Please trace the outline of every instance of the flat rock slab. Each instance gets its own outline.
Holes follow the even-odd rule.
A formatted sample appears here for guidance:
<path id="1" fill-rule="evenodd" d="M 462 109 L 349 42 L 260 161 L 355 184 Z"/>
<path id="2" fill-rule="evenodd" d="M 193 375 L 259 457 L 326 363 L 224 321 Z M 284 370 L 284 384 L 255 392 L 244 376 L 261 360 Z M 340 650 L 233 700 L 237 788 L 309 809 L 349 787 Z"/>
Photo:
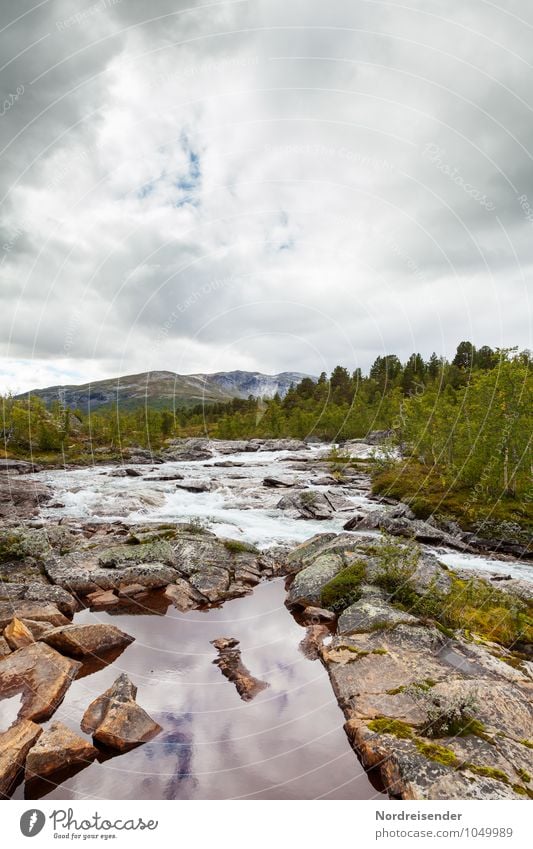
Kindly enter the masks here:
<path id="1" fill-rule="evenodd" d="M 72 765 L 88 764 L 94 760 L 98 753 L 97 749 L 81 736 L 75 733 L 61 722 L 53 722 L 40 736 L 35 744 L 29 751 L 26 760 L 25 775 L 26 780 L 50 775 L 59 770 Z"/>
<path id="2" fill-rule="evenodd" d="M 107 691 L 92 702 L 87 709 L 82 719 L 81 726 L 83 731 L 92 734 L 94 739 L 107 746 L 122 752 L 126 751 L 140 744 L 147 742 L 159 733 L 163 729 L 135 702 L 137 690 L 126 674 L 122 674 Z"/>
<path id="3" fill-rule="evenodd" d="M 389 628 L 401 623 L 417 625 L 419 621 L 416 617 L 396 609 L 386 602 L 376 598 L 363 598 L 346 608 L 339 618 L 337 632 L 342 635 L 367 632 L 382 628 Z"/>
<path id="4" fill-rule="evenodd" d="M 103 624 L 97 624 L 79 625 L 74 624 L 54 629 L 46 633 L 41 639 L 50 646 L 60 652 L 73 657 L 79 657 L 98 656 L 115 649 L 124 648 L 133 642 L 134 638 L 113 625 Z"/>
<path id="5" fill-rule="evenodd" d="M 173 584 L 167 586 L 164 593 L 165 597 L 169 599 L 177 610 L 184 612 L 195 608 L 207 602 L 207 598 L 200 592 L 183 579 L 179 579 Z"/>
<path id="6" fill-rule="evenodd" d="M 22 620 L 27 619 L 40 622 L 47 622 L 56 627 L 62 625 L 70 624 L 70 620 L 65 615 L 60 612 L 58 608 L 54 603 L 49 602 L 27 601 L 26 600 L 11 602 L 0 602 L 0 628 L 6 627 L 11 621 L 15 617 Z"/>
<path id="7" fill-rule="evenodd" d="M 239 642 L 236 638 L 221 637 L 211 641 L 218 652 L 218 657 L 212 662 L 219 667 L 223 675 L 230 681 L 235 684 L 238 693 L 243 701 L 249 701 L 269 686 L 267 682 L 261 681 L 252 675 L 242 662 L 240 649 L 238 648 Z"/>
<path id="8" fill-rule="evenodd" d="M 119 589 L 122 584 L 140 584 L 147 589 L 155 589 L 164 587 L 179 577 L 179 572 L 173 567 L 161 562 L 147 562 L 128 565 L 128 560 L 122 561 L 120 566 L 116 565 L 103 566 L 93 561 L 84 553 L 76 553 L 54 560 L 48 561 L 45 566 L 48 577 L 55 583 L 82 597 L 94 592 Z M 126 546 L 130 548 L 144 548 L 144 546 Z"/>
<path id="9" fill-rule="evenodd" d="M 13 652 L 0 662 L 0 699 L 8 698 L 18 693 L 22 693 L 22 705 L 18 717 L 38 721 L 48 719 L 55 711 L 81 666 L 79 662 L 66 658 L 44 643 L 38 642 Z"/>
<path id="10" fill-rule="evenodd" d="M 202 572 L 196 572 L 190 576 L 189 582 L 192 587 L 204 596 L 211 602 L 215 602 L 223 598 L 230 585 L 230 575 L 225 569 L 211 566 L 205 568 Z"/>
<path id="11" fill-rule="evenodd" d="M 30 720 L 21 720 L 5 732 L 0 734 L 0 797 L 7 797 L 12 789 L 18 777 L 23 770 L 27 754 L 34 745 L 42 733 L 42 728 Z"/>
<path id="12" fill-rule="evenodd" d="M 269 476 L 264 478 L 263 482 L 263 486 L 270 488 L 289 488 L 295 486 L 296 481 L 293 479 L 285 477 L 279 477 Z"/>
<path id="13" fill-rule="evenodd" d="M 176 488 L 181 489 L 188 491 L 192 493 L 200 493 L 209 492 L 212 488 L 210 481 L 183 480 L 176 483 Z"/>
<path id="14" fill-rule="evenodd" d="M 18 583 L 4 583 L 0 582 L 0 602 L 4 601 L 8 601 L 15 605 L 23 601 L 27 604 L 34 602 L 37 604 L 54 604 L 60 612 L 66 615 L 72 615 L 76 611 L 78 606 L 76 601 L 73 596 L 61 587 L 40 582 Z"/>

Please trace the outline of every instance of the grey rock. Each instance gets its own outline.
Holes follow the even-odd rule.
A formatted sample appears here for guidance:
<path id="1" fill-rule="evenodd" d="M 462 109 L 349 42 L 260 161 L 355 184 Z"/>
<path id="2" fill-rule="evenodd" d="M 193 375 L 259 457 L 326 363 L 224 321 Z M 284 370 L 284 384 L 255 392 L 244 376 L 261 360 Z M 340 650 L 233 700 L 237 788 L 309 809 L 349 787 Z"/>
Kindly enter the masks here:
<path id="1" fill-rule="evenodd" d="M 196 572 L 190 576 L 189 581 L 192 587 L 202 594 L 211 602 L 215 602 L 224 597 L 224 593 L 228 590 L 230 579 L 229 573 L 225 569 L 214 566 L 208 566 L 201 572 Z"/>
<path id="2" fill-rule="evenodd" d="M 418 624 L 417 618 L 394 608 L 390 605 L 376 597 L 366 597 L 359 600 L 345 609 L 339 618 L 337 632 L 342 635 L 372 631 L 378 628 L 392 627 L 400 623 L 407 624 Z"/>
<path id="3" fill-rule="evenodd" d="M 306 567 L 297 574 L 289 589 L 288 600 L 290 604 L 296 604 L 306 606 L 313 606 L 320 605 L 321 592 L 323 588 L 345 565 L 341 556 L 337 554 L 324 554 L 317 557 L 311 565 Z"/>

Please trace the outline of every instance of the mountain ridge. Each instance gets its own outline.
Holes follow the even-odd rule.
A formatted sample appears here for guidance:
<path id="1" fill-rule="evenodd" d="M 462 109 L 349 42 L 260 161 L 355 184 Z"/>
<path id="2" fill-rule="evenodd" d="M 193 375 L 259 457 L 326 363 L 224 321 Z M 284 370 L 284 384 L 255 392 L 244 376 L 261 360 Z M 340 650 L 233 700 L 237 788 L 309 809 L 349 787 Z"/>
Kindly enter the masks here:
<path id="1" fill-rule="evenodd" d="M 229 402 L 235 398 L 262 397 L 272 398 L 276 393 L 284 398 L 290 386 L 311 375 L 295 372 L 283 372 L 271 375 L 240 370 L 226 372 L 182 374 L 164 370 L 159 370 L 127 375 L 79 384 L 62 384 L 28 391 L 17 396 L 19 398 L 40 397 L 47 406 L 57 401 L 63 406 L 84 411 L 118 404 L 124 408 L 132 408 L 147 403 L 153 406 L 166 406 L 185 407 L 203 403 Z"/>

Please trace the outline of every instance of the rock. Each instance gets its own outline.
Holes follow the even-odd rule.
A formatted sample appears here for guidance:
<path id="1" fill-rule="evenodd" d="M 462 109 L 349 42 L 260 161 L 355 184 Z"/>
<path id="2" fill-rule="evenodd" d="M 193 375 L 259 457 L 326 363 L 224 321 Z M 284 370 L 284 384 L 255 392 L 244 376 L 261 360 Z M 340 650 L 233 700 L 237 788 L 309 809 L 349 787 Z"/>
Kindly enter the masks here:
<path id="1" fill-rule="evenodd" d="M 194 461 L 211 459 L 214 453 L 209 440 L 200 438 L 193 438 L 189 439 L 175 439 L 167 441 L 168 446 L 162 453 L 163 459 L 170 461 Z"/>
<path id="2" fill-rule="evenodd" d="M 23 584 L 17 583 L 0 583 L 0 601 L 10 601 L 14 605 L 21 601 L 28 602 L 45 603 L 52 603 L 65 615 L 71 615 L 77 610 L 77 603 L 73 596 L 65 590 L 60 587 L 40 582 L 31 582 Z"/>
<path id="3" fill-rule="evenodd" d="M 235 467 L 241 467 L 245 466 L 245 462 L 233 461 L 228 460 L 226 461 L 221 461 L 215 462 L 211 465 L 214 467 L 228 468 Z"/>
<path id="4" fill-rule="evenodd" d="M 13 618 L 9 624 L 4 628 L 4 637 L 12 651 L 25 647 L 35 642 L 34 638 L 30 630 L 18 618 Z"/>
<path id="5" fill-rule="evenodd" d="M 83 731 L 92 734 L 94 738 L 105 745 L 122 752 L 126 751 L 142 743 L 147 742 L 160 732 L 162 728 L 135 702 L 137 690 L 126 674 L 121 674 L 110 688 L 90 704 L 83 717 L 81 725 Z"/>
<path id="6" fill-rule="evenodd" d="M 337 617 L 335 613 L 329 610 L 318 607 L 308 606 L 302 611 L 301 618 L 305 624 L 314 625 L 320 623 L 332 623 L 336 621 Z"/>
<path id="7" fill-rule="evenodd" d="M 157 475 L 151 475 L 144 478 L 145 481 L 161 481 L 159 482 L 171 481 L 184 480 L 184 475 L 176 472 L 174 473 L 165 474 Z"/>
<path id="8" fill-rule="evenodd" d="M 207 598 L 184 579 L 178 579 L 175 584 L 168 585 L 164 593 L 165 597 L 169 599 L 178 611 L 185 612 L 207 602 Z"/>
<path id="9" fill-rule="evenodd" d="M 0 636 L 0 660 L 10 654 L 11 650 L 8 643 L 4 637 Z"/>
<path id="10" fill-rule="evenodd" d="M 328 636 L 330 632 L 326 625 L 322 624 L 315 624 L 307 627 L 306 630 L 306 635 L 299 645 L 299 647 L 302 652 L 308 659 L 313 660 L 318 659 L 323 642 L 324 637 Z"/>
<path id="11" fill-rule="evenodd" d="M 387 603 L 377 598 L 362 598 L 345 609 L 339 618 L 337 631 L 340 635 L 371 631 L 380 628 L 390 628 L 400 623 L 405 624 L 417 624 L 419 620 L 410 614 L 399 611 Z"/>
<path id="12" fill-rule="evenodd" d="M 39 467 L 30 462 L 14 459 L 8 459 L 0 458 L 0 472 L 15 472 L 19 474 L 33 473 L 38 470 Z"/>
<path id="13" fill-rule="evenodd" d="M 107 474 L 111 477 L 126 477 L 127 475 L 126 469 L 122 468 L 116 468 L 118 469 L 114 469 L 108 473 Z"/>
<path id="14" fill-rule="evenodd" d="M 238 693 L 243 701 L 250 701 L 260 692 L 269 686 L 267 683 L 254 678 L 241 661 L 241 651 L 237 648 L 239 641 L 234 638 L 227 638 L 223 637 L 210 641 L 218 651 L 218 657 L 212 662 L 219 667 L 223 675 L 230 681 L 235 684 Z"/>
<path id="15" fill-rule="evenodd" d="M 60 652 L 70 656 L 78 658 L 92 656 L 96 657 L 118 648 L 124 648 L 133 642 L 134 638 L 122 631 L 114 625 L 102 624 L 77 625 L 74 624 L 54 629 L 45 634 L 41 639 L 45 643 Z"/>
<path id="16" fill-rule="evenodd" d="M 87 765 L 95 759 L 98 753 L 97 749 L 62 723 L 57 721 L 51 723 L 47 729 L 40 735 L 35 744 L 29 751 L 26 759 L 25 774 L 25 781 L 38 777 L 48 776 L 60 769 L 74 765 L 85 764 Z"/>
<path id="17" fill-rule="evenodd" d="M 89 602 L 91 607 L 108 607 L 120 604 L 120 600 L 115 594 L 113 590 L 108 590 L 106 591 L 96 591 L 87 595 L 85 600 Z"/>
<path id="18" fill-rule="evenodd" d="M 260 442 L 259 451 L 263 452 L 270 451 L 306 451 L 310 450 L 308 445 L 304 441 L 290 438 L 285 438 L 281 439 L 267 439 Z M 251 440 L 251 444 L 255 442 L 255 440 Z"/>
<path id="19" fill-rule="evenodd" d="M 18 693 L 22 693 L 22 705 L 18 717 L 39 721 L 47 719 L 52 715 L 62 700 L 66 692 L 81 666 L 79 662 L 64 657 L 49 646 L 40 641 L 9 654 L 0 664 L 0 699 L 9 698 Z"/>
<path id="20" fill-rule="evenodd" d="M 289 488 L 295 486 L 296 481 L 293 479 L 281 477 L 268 476 L 263 479 L 263 486 L 270 488 Z"/>
<path id="21" fill-rule="evenodd" d="M 175 559 L 171 544 L 166 540 L 159 539 L 153 542 L 137 545 L 133 545 L 127 544 L 113 547 L 102 552 L 98 558 L 98 562 L 99 566 L 109 569 L 116 568 L 123 568 L 134 564 L 161 563 L 171 566 L 175 565 Z"/>
<path id="22" fill-rule="evenodd" d="M 176 487 L 193 493 L 200 493 L 209 492 L 212 488 L 212 484 L 208 481 L 188 480 L 184 480 L 176 483 Z"/>
<path id="23" fill-rule="evenodd" d="M 22 620 L 27 619 L 39 622 L 47 622 L 54 626 L 70 624 L 70 620 L 59 611 L 55 604 L 43 602 L 30 602 L 22 601 L 12 603 L 4 602 L 0 602 L 0 628 L 4 628 L 15 617 Z"/>
<path id="24" fill-rule="evenodd" d="M 306 567 L 297 574 L 289 589 L 288 600 L 290 604 L 298 604 L 304 606 L 314 606 L 320 604 L 321 592 L 323 588 L 345 565 L 341 556 L 337 554 L 322 554 L 317 557 L 311 565 Z"/>
<path id="25" fill-rule="evenodd" d="M 191 575 L 189 579 L 191 586 L 212 602 L 218 601 L 229 587 L 230 579 L 229 573 L 225 569 L 213 566 L 208 566 L 201 572 L 196 572 Z"/>
<path id="26" fill-rule="evenodd" d="M 27 519 L 38 515 L 41 504 L 51 499 L 53 495 L 52 490 L 43 483 L 33 480 L 29 480 L 17 474 L 0 474 L 0 518 L 21 519 Z"/>
<path id="27" fill-rule="evenodd" d="M 332 518 L 335 511 L 330 502 L 324 493 L 314 490 L 307 489 L 297 493 L 284 496 L 275 506 L 279 509 L 288 511 L 293 515 L 304 519 L 325 520 Z"/>
<path id="28" fill-rule="evenodd" d="M 398 511 L 400 515 L 395 518 L 394 511 L 374 510 L 365 515 L 360 519 L 354 517 L 345 524 L 344 530 L 353 530 L 376 529 L 393 535 L 406 537 L 430 545 L 442 545 L 463 551 L 469 551 L 473 550 L 468 544 L 428 522 L 408 519 L 406 513 L 411 511 L 404 505 L 400 505 Z"/>
<path id="29" fill-rule="evenodd" d="M 145 588 L 142 584 L 121 584 L 118 591 L 119 597 L 127 597 L 125 598 L 133 597 L 143 592 Z"/>
<path id="30" fill-rule="evenodd" d="M 39 622 L 34 620 L 24 619 L 23 618 L 22 622 L 29 630 L 35 641 L 39 640 L 41 636 L 53 629 L 53 625 L 47 622 Z"/>
<path id="31" fill-rule="evenodd" d="M 38 739 L 42 732 L 42 727 L 28 720 L 22 720 L 13 725 L 10 729 L 0 734 L 0 797 L 8 797 L 20 774 L 23 770 L 27 754 Z"/>

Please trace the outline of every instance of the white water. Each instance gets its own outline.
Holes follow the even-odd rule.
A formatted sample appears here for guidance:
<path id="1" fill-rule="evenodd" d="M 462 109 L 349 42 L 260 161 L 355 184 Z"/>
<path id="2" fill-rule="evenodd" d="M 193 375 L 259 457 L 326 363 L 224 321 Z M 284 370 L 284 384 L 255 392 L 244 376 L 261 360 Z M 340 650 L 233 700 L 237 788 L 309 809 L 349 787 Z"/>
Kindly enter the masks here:
<path id="1" fill-rule="evenodd" d="M 111 474 L 117 467 L 97 467 L 68 471 L 48 471 L 32 476 L 49 484 L 56 494 L 50 506 L 42 506 L 41 517 L 57 521 L 62 518 L 107 522 L 122 520 L 129 523 L 182 522 L 197 521 L 219 536 L 237 539 L 265 548 L 283 544 L 297 544 L 318 533 L 339 532 L 355 511 L 368 512 L 384 507 L 368 499 L 366 490 L 354 484 L 325 486 L 315 483 L 326 474 L 323 468 L 317 469 L 314 460 L 328 453 L 330 446 L 319 445 L 301 453 L 287 451 L 242 453 L 219 455 L 207 461 L 186 461 L 140 466 L 126 465 L 141 472 L 141 477 L 115 477 Z M 316 521 L 294 517 L 276 506 L 283 496 L 298 490 L 294 488 L 267 489 L 262 483 L 266 476 L 290 478 L 301 488 L 311 488 L 319 492 L 331 492 L 346 499 L 349 506 L 328 520 Z M 533 564 L 465 554 L 445 549 L 429 549 L 438 555 L 440 560 L 450 566 L 517 577 L 533 581 Z M 211 491 L 194 493 L 176 487 L 176 481 L 156 481 L 149 478 L 180 473 L 185 480 L 209 482 Z M 370 446 L 359 446 L 358 455 L 367 456 L 374 449 Z M 215 466 L 221 460 L 244 464 L 232 467 Z"/>

